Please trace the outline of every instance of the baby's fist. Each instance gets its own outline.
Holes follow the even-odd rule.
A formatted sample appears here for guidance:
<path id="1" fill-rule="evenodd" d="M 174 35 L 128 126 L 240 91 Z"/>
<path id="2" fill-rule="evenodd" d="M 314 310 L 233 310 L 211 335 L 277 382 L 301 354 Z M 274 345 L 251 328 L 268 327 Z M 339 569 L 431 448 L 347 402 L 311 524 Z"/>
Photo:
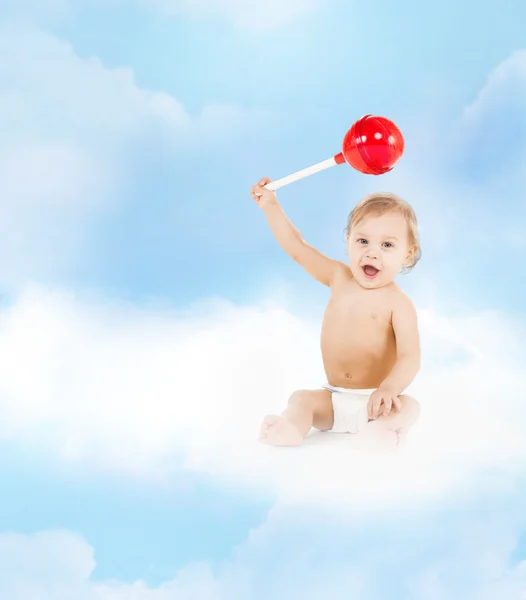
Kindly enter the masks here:
<path id="1" fill-rule="evenodd" d="M 259 182 L 251 187 L 251 195 L 252 197 L 262 209 L 270 205 L 277 203 L 277 197 L 275 192 L 263 187 L 272 181 L 268 178 L 262 178 Z"/>

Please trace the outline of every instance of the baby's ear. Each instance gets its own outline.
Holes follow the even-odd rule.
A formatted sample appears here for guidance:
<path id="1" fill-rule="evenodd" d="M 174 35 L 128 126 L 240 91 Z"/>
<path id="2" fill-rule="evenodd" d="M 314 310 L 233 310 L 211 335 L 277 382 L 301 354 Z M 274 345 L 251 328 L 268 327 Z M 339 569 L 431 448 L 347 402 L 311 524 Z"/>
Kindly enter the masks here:
<path id="1" fill-rule="evenodd" d="M 411 261 L 415 254 L 416 250 L 416 246 L 414 245 L 412 246 L 411 246 L 407 254 L 405 259 L 404 264 L 408 264 Z"/>

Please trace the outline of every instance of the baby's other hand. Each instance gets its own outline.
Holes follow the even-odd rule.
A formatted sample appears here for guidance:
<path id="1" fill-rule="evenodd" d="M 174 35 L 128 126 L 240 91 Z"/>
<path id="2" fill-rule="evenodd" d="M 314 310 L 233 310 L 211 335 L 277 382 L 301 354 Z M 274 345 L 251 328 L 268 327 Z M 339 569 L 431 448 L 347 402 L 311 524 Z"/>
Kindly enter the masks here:
<path id="1" fill-rule="evenodd" d="M 394 391 L 380 387 L 371 394 L 368 403 L 368 415 L 370 419 L 375 419 L 381 416 L 389 416 L 392 410 L 396 411 L 400 411 L 401 407 L 401 403 L 399 398 Z"/>
<path id="2" fill-rule="evenodd" d="M 271 179 L 267 178 L 262 178 L 259 182 L 251 187 L 251 195 L 253 199 L 257 202 L 258 206 L 263 209 L 270 205 L 277 204 L 277 197 L 275 192 L 264 188 L 264 186 L 271 182 Z"/>

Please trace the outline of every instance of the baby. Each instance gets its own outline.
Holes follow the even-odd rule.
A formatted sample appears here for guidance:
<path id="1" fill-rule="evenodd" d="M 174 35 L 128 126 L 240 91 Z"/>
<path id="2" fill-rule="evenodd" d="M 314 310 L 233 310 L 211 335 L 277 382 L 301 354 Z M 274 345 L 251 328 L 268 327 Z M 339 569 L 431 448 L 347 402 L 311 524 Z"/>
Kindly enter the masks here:
<path id="1" fill-rule="evenodd" d="M 316 390 L 297 390 L 290 396 L 286 410 L 280 415 L 266 415 L 260 430 L 260 442 L 277 446 L 298 446 L 313 427 L 322 431 L 357 433 L 361 439 L 381 438 L 393 446 L 399 445 L 408 428 L 418 419 L 420 408 L 416 399 L 402 393 L 414 379 L 420 367 L 420 343 L 416 311 L 412 302 L 394 281 L 399 272 L 411 270 L 421 258 L 416 217 L 410 205 L 391 193 L 377 193 L 364 198 L 349 215 L 346 233 L 349 264 L 328 258 L 307 243 L 289 220 L 278 202 L 276 193 L 263 188 L 272 180 L 265 178 L 251 188 L 252 197 L 263 211 L 271 230 L 280 246 L 315 279 L 330 288 L 330 298 L 324 316 L 321 333 L 321 351 L 327 383 Z"/>

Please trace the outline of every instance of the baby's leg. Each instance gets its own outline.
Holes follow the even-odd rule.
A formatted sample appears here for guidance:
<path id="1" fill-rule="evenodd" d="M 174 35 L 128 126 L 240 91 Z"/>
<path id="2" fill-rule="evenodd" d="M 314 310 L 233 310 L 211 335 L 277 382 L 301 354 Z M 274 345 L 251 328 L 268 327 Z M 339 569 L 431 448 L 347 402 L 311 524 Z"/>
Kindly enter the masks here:
<path id="1" fill-rule="evenodd" d="M 389 416 L 380 416 L 376 419 L 369 422 L 364 428 L 362 437 L 372 439 L 376 442 L 388 447 L 394 447 L 401 446 L 407 432 L 414 424 L 418 419 L 420 415 L 420 405 L 416 399 L 407 395 L 400 395 L 401 409 L 399 412 L 392 411 Z"/>
<path id="2" fill-rule="evenodd" d="M 259 437 L 260 441 L 267 444 L 279 446 L 296 446 L 301 444 L 304 438 L 313 426 L 318 429 L 323 430 L 331 429 L 333 425 L 333 413 L 331 392 L 327 390 L 302 390 L 294 392 L 289 399 L 287 408 L 280 416 L 274 415 L 267 415 L 262 424 Z"/>

